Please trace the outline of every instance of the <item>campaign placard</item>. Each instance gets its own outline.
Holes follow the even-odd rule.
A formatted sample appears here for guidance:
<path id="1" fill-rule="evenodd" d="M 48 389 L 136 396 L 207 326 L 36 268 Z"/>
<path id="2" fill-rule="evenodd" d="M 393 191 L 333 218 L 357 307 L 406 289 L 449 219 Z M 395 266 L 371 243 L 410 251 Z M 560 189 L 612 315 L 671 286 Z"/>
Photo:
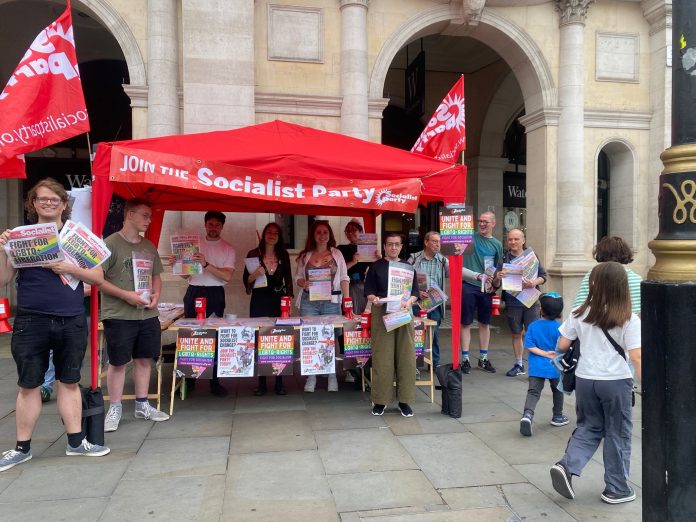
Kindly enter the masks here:
<path id="1" fill-rule="evenodd" d="M 64 255 L 61 250 L 56 223 L 46 223 L 16 227 L 11 230 L 8 242 L 3 246 L 11 263 L 14 268 L 37 267 L 64 260 Z"/>
<path id="2" fill-rule="evenodd" d="M 178 330 L 175 367 L 185 378 L 206 379 L 211 379 L 213 376 L 213 369 L 215 356 L 216 338 L 216 329 L 211 329 L 202 328 L 200 329 L 182 329 Z"/>
<path id="3" fill-rule="evenodd" d="M 441 254 L 446 256 L 451 255 L 460 255 L 463 253 L 465 246 L 473 242 L 474 226 L 474 222 L 473 209 L 462 204 L 454 204 L 439 208 L 439 229 L 441 241 Z"/>
<path id="4" fill-rule="evenodd" d="M 294 357 L 295 341 L 295 329 L 291 326 L 270 326 L 260 328 L 258 334 L 258 351 L 257 358 L 259 371 L 259 375 L 292 375 L 292 365 Z"/>
<path id="5" fill-rule="evenodd" d="M 255 345 L 255 332 L 254 328 L 247 326 L 234 326 L 230 327 L 222 327 L 218 328 L 218 356 L 217 377 L 252 377 L 254 373 Z"/>
<path id="6" fill-rule="evenodd" d="M 300 329 L 300 359 L 301 375 L 335 374 L 335 353 L 336 345 L 333 325 L 325 324 L 304 324 Z"/>
<path id="7" fill-rule="evenodd" d="M 355 321 L 350 321 L 343 324 L 344 358 L 344 368 L 359 367 L 363 367 L 367 362 L 371 356 L 371 337 L 364 332 L 359 322 Z"/>

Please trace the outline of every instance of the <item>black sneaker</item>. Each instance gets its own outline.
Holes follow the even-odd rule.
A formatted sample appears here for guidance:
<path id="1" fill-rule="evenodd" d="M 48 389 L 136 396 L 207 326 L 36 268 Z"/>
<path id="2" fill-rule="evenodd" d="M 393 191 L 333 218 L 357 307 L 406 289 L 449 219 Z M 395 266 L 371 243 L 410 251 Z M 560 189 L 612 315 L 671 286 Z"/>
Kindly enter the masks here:
<path id="1" fill-rule="evenodd" d="M 382 416 L 384 413 L 386 409 L 386 405 L 378 404 L 374 404 L 372 410 L 372 415 L 378 416 Z"/>
<path id="2" fill-rule="evenodd" d="M 634 490 L 629 487 L 629 491 L 625 493 L 612 493 L 605 490 L 601 495 L 601 500 L 607 503 L 612 504 L 617 504 L 621 503 L 630 502 L 636 499 L 636 494 Z"/>
<path id="3" fill-rule="evenodd" d="M 464 359 L 460 366 L 461 366 L 461 371 L 465 374 L 469 374 L 471 370 L 471 365 L 469 359 Z"/>
<path id="4" fill-rule="evenodd" d="M 479 359 L 478 365 L 479 369 L 489 373 L 496 373 L 496 370 L 492 365 L 488 359 Z"/>
<path id="5" fill-rule="evenodd" d="M 533 432 L 532 427 L 533 414 L 529 412 L 525 412 L 520 421 L 520 433 L 524 436 L 528 436 L 526 437 L 532 436 Z"/>
<path id="6" fill-rule="evenodd" d="M 559 462 L 550 468 L 550 473 L 553 487 L 559 494 L 568 499 L 574 499 L 575 495 L 572 485 L 572 476 L 565 466 Z"/>
<path id="7" fill-rule="evenodd" d="M 414 413 L 412 409 L 408 404 L 399 402 L 398 405 L 400 411 L 403 417 L 411 417 L 415 414 Z"/>
<path id="8" fill-rule="evenodd" d="M 554 415 L 550 423 L 553 426 L 557 427 L 564 426 L 568 424 L 569 424 L 569 420 L 567 416 L 566 416 L 562 414 L 560 415 Z"/>

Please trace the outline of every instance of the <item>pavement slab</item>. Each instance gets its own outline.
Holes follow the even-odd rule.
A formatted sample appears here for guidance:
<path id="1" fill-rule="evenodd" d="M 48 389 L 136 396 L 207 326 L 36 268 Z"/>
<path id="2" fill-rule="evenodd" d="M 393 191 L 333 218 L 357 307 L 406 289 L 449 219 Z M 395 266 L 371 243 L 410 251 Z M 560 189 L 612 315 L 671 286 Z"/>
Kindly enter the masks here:
<path id="1" fill-rule="evenodd" d="M 232 432 L 230 453 L 234 454 L 245 453 L 255 453 L 317 449 L 307 413 L 303 411 L 296 411 L 288 412 L 281 411 L 277 412 L 235 414 Z"/>
<path id="2" fill-rule="evenodd" d="M 35 520 L 48 520 L 65 522 L 99 520 L 100 516 L 109 502 L 109 497 L 102 498 L 75 498 L 60 500 L 52 500 L 17 502 L 9 504 L 0 503 L 0 519 L 4 522 L 25 522 Z"/>
<path id="3" fill-rule="evenodd" d="M 464 424 L 495 421 L 506 421 L 519 420 L 520 416 L 519 412 L 507 405 L 499 401 L 491 401 L 490 398 L 488 402 L 482 402 L 470 403 L 466 401 L 463 403 L 462 415 L 459 421 Z"/>
<path id="4" fill-rule="evenodd" d="M 371 522 L 457 522 L 465 521 L 468 522 L 523 522 L 506 507 L 493 507 L 489 508 L 462 510 L 414 513 L 406 514 L 369 517 L 360 517 L 360 520 L 365 520 Z"/>
<path id="5" fill-rule="evenodd" d="M 390 430 L 386 429 L 373 428 L 371 429 L 361 429 L 334 431 L 321 431 L 315 433 L 319 453 L 327 475 L 379 471 L 418 469 L 414 461 Z"/>
<path id="6" fill-rule="evenodd" d="M 345 404 L 338 408 L 333 404 L 316 403 L 307 405 L 307 413 L 312 431 L 331 430 L 366 428 L 378 428 L 387 426 L 383 416 L 373 416 L 371 413 L 371 403 L 365 402 L 354 404 Z"/>
<path id="7" fill-rule="evenodd" d="M 338 520 L 335 503 L 318 452 L 313 450 L 229 455 L 229 460 L 223 507 L 221 520 L 246 521 L 289 520 L 306 521 L 311 513 L 311 518 L 318 521 Z"/>
<path id="8" fill-rule="evenodd" d="M 435 434 L 404 436 L 398 438 L 436 489 L 520 482 L 526 480 L 502 458 L 493 451 L 483 442 L 471 433 L 452 433 L 448 434 Z"/>
<path id="9" fill-rule="evenodd" d="M 166 422 L 158 422 L 154 423 L 150 432 L 147 439 L 172 438 L 223 437 L 229 437 L 231 433 L 233 420 L 234 415 L 232 411 L 217 411 L 213 413 L 201 409 L 196 411 L 183 411 L 172 417 Z"/>
<path id="10" fill-rule="evenodd" d="M 222 510 L 225 479 L 224 475 L 206 476 L 166 477 L 153 480 L 149 478 L 121 481 L 112 496 L 99 522 L 120 522 L 124 520 L 149 520 L 162 521 L 187 520 L 217 520 Z M 185 499 L 185 502 L 172 502 L 173 498 Z"/>
<path id="11" fill-rule="evenodd" d="M 225 475 L 229 447 L 229 437 L 203 437 L 198 438 L 156 439 L 146 441 L 133 459 L 124 478 L 131 480 L 136 479 L 157 479 L 171 477 Z"/>
<path id="12" fill-rule="evenodd" d="M 424 473 L 419 470 L 404 470 L 402 471 L 391 471 L 333 475 L 328 476 L 328 481 L 336 503 L 336 508 L 339 513 L 350 511 L 360 511 L 409 506 L 417 507 L 422 509 L 427 505 L 444 503 Z"/>

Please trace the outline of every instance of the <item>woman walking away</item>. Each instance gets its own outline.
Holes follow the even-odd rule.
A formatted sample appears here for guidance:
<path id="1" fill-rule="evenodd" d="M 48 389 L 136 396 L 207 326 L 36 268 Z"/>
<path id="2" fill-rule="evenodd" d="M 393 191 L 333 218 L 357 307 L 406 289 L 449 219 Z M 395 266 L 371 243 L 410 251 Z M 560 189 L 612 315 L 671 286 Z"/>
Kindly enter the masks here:
<path id="1" fill-rule="evenodd" d="M 550 470 L 553 487 L 562 496 L 572 500 L 575 496 L 571 481 L 573 474 L 578 477 L 604 438 L 603 455 L 605 488 L 601 495 L 603 502 L 615 504 L 633 501 L 637 496 L 628 483 L 632 427 L 631 414 L 633 379 L 629 359 L 639 381 L 641 376 L 641 320 L 632 312 L 628 280 L 624 267 L 616 262 L 604 262 L 592 269 L 589 279 L 589 293 L 584 303 L 572 312 L 569 318 L 561 325 L 558 349 L 563 352 L 568 350 L 573 340 L 580 339 L 580 356 L 575 373 L 576 379 L 576 403 L 577 425 L 568 443 L 564 456 Z"/>
<path id="2" fill-rule="evenodd" d="M 243 278 L 247 294 L 251 294 L 250 309 L 250 317 L 279 317 L 281 312 L 280 300 L 283 295 L 292 297 L 293 293 L 290 259 L 283 242 L 282 231 L 277 223 L 271 222 L 264 227 L 258 247 L 247 253 L 247 258 L 258 258 L 259 262 L 258 268 L 250 274 L 245 267 Z M 267 391 L 266 376 L 258 376 L 258 386 L 254 392 L 255 396 L 263 396 Z M 287 395 L 286 389 L 283 384 L 282 376 L 278 375 L 275 379 L 275 394 L 280 395 Z M 262 276 L 266 276 L 266 286 L 255 287 L 255 280 Z"/>

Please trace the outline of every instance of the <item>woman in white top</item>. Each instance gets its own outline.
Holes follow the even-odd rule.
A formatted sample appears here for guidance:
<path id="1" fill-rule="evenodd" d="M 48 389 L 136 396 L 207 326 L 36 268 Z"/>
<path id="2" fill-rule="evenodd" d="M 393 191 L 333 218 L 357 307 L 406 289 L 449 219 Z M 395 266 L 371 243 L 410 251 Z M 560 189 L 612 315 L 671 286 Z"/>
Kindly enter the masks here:
<path id="1" fill-rule="evenodd" d="M 331 228 L 327 221 L 315 221 L 310 228 L 304 250 L 300 252 L 297 259 L 296 282 L 301 289 L 296 302 L 302 316 L 341 315 L 341 297 L 349 295 L 349 280 L 345 261 L 342 254 L 336 247 L 336 241 Z M 328 268 L 330 275 L 330 290 L 325 299 L 310 300 L 310 287 L 314 284 L 311 280 L 313 276 L 326 272 Z M 328 391 L 338 391 L 338 385 L 335 372 L 328 375 Z M 304 391 L 310 393 L 314 392 L 316 384 L 316 376 L 312 375 L 307 378 Z"/>
<path id="2" fill-rule="evenodd" d="M 589 280 L 589 293 L 584 303 L 572 312 L 568 319 L 561 325 L 558 349 L 564 353 L 575 339 L 580 340 L 580 355 L 575 373 L 576 379 L 576 403 L 577 425 L 568 443 L 564 457 L 550 469 L 554 490 L 572 500 L 575 496 L 571 482 L 572 475 L 580 476 L 582 470 L 604 439 L 603 452 L 605 489 L 601 495 L 603 501 L 614 504 L 632 501 L 637 497 L 628 482 L 632 426 L 631 416 L 633 377 L 626 355 L 632 364 L 637 378 L 641 378 L 641 320 L 632 312 L 628 281 L 624 267 L 615 261 L 598 264 L 591 272 Z M 619 346 L 614 346 L 609 337 Z"/>

